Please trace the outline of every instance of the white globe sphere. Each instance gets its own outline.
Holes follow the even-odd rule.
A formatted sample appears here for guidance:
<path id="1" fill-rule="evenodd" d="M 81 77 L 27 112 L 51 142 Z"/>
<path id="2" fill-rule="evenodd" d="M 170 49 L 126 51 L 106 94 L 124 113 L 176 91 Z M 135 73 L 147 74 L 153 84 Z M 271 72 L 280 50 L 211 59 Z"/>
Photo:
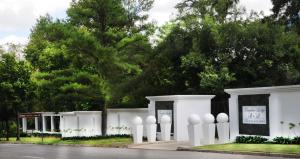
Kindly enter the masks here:
<path id="1" fill-rule="evenodd" d="M 219 113 L 217 116 L 217 122 L 219 123 L 223 123 L 228 122 L 228 118 L 229 119 L 227 114 L 223 113 Z"/>
<path id="2" fill-rule="evenodd" d="M 155 124 L 156 122 L 156 118 L 153 116 L 148 116 L 146 120 L 147 124 Z"/>
<path id="3" fill-rule="evenodd" d="M 213 115 L 211 114 L 205 114 L 203 118 L 204 122 L 209 124 L 214 123 L 215 119 Z"/>
<path id="4" fill-rule="evenodd" d="M 201 121 L 200 117 L 198 116 L 200 115 L 195 114 L 191 114 L 188 119 L 189 124 L 195 125 L 200 123 Z"/>
<path id="5" fill-rule="evenodd" d="M 163 115 L 161 118 L 161 123 L 170 123 L 171 122 L 171 118 L 167 115 Z"/>
<path id="6" fill-rule="evenodd" d="M 132 123 L 135 125 L 142 125 L 143 121 L 141 117 L 137 116 L 133 119 Z"/>

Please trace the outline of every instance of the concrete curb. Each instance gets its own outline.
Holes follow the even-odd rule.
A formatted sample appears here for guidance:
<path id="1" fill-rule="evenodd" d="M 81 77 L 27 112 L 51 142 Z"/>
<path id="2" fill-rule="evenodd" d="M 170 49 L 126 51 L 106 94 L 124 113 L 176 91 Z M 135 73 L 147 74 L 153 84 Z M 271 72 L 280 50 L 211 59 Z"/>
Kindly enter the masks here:
<path id="1" fill-rule="evenodd" d="M 294 158 L 300 158 L 300 155 L 298 154 L 281 154 L 277 153 L 261 152 L 240 152 L 224 151 L 208 150 L 201 150 L 189 148 L 182 147 L 178 147 L 177 150 L 178 151 L 183 151 L 200 152 L 215 153 L 232 154 L 247 155 L 258 156 L 262 156 L 277 157 Z"/>

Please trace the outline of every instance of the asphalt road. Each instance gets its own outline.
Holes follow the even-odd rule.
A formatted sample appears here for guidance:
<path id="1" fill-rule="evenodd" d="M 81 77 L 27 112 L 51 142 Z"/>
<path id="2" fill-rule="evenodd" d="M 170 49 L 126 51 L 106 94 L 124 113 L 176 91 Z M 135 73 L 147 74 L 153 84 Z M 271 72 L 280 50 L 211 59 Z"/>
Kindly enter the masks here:
<path id="1" fill-rule="evenodd" d="M 130 149 L 103 148 L 89 147 L 81 147 L 61 146 L 27 145 L 1 144 L 0 145 L 0 159 L 278 159 L 274 157 L 267 157 L 263 156 L 261 157 L 257 156 L 237 155 L 211 153 L 192 152 L 172 151 L 150 150 Z"/>

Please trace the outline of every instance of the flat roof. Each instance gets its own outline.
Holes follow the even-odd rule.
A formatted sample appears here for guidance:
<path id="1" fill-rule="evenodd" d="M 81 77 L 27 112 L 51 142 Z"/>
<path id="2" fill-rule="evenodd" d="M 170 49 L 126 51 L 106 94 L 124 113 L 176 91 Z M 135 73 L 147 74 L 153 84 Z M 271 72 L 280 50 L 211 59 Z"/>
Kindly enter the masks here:
<path id="1" fill-rule="evenodd" d="M 267 94 L 275 92 L 300 92 L 300 85 L 286 85 L 284 86 L 280 86 L 262 87 L 244 88 L 229 89 L 225 89 L 224 91 L 229 94 L 240 94 L 238 95 L 245 94 Z"/>
<path id="2" fill-rule="evenodd" d="M 215 95 L 168 95 L 164 96 L 147 96 L 146 98 L 149 100 L 161 101 L 165 101 L 182 100 L 198 100 L 207 99 L 211 99 L 215 97 Z"/>

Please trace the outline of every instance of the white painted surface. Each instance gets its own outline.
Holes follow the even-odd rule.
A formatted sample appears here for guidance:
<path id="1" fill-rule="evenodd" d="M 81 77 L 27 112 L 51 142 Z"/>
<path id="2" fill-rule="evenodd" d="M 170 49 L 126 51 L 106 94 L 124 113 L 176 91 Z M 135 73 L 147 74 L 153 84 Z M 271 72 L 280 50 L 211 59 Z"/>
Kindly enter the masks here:
<path id="1" fill-rule="evenodd" d="M 188 132 L 189 138 L 189 142 L 191 146 L 200 146 L 201 144 L 200 139 L 201 141 L 201 125 L 199 124 L 192 124 L 188 125 Z"/>
<path id="2" fill-rule="evenodd" d="M 193 114 L 189 116 L 188 120 L 189 124 L 188 127 L 189 143 L 193 146 L 200 146 L 200 142 L 202 133 L 200 132 L 202 132 L 201 127 L 201 120 L 200 116 L 196 114 Z"/>
<path id="3" fill-rule="evenodd" d="M 156 141 L 156 137 L 157 127 L 156 120 L 155 116 L 148 116 L 146 120 L 146 124 L 147 138 L 148 142 L 154 142 Z"/>
<path id="4" fill-rule="evenodd" d="M 26 118 L 22 118 L 22 127 L 23 133 L 26 133 L 27 131 L 27 119 Z"/>
<path id="5" fill-rule="evenodd" d="M 174 107 L 173 105 L 174 111 L 174 139 L 177 141 L 187 141 L 189 140 L 187 127 L 188 125 L 188 117 L 192 114 L 197 114 L 201 117 L 202 116 L 204 116 L 204 114 L 211 113 L 211 99 L 215 96 L 213 95 L 172 95 L 168 96 L 158 96 L 146 97 L 150 102 L 148 105 L 149 114 L 151 115 L 155 115 L 155 101 L 174 101 Z"/>
<path id="6" fill-rule="evenodd" d="M 102 112 L 100 111 L 77 111 L 73 112 L 68 112 L 60 113 L 61 117 L 61 122 L 60 122 L 62 130 L 61 129 L 62 137 L 73 137 L 82 136 L 86 137 L 93 136 L 98 136 L 102 135 L 101 128 L 101 120 Z"/>
<path id="7" fill-rule="evenodd" d="M 171 133 L 171 120 L 169 116 L 165 115 L 163 115 L 161 121 L 160 126 L 161 132 L 160 136 L 161 135 L 160 137 L 161 141 L 170 141 Z"/>
<path id="8" fill-rule="evenodd" d="M 228 143 L 229 141 L 229 123 L 227 122 L 223 122 L 221 123 L 222 122 L 215 124 L 217 125 L 217 129 L 219 140 L 218 144 L 219 143 L 220 144 Z"/>
<path id="9" fill-rule="evenodd" d="M 132 123 L 131 123 L 134 117 L 139 116 L 145 121 L 148 115 L 148 111 L 147 108 L 137 108 L 133 109 L 108 109 L 107 112 L 107 133 L 108 135 L 125 134 L 132 134 L 131 129 Z M 144 127 L 144 132 L 146 132 L 146 127 Z M 146 133 L 144 133 L 144 136 L 146 136 Z"/>
<path id="10" fill-rule="evenodd" d="M 215 128 L 216 128 L 215 124 L 207 123 L 203 123 L 202 126 L 203 131 L 203 135 L 201 139 L 201 140 L 203 144 L 203 145 L 207 145 L 214 144 L 215 140 Z"/>
<path id="11" fill-rule="evenodd" d="M 277 136 L 291 137 L 300 135 L 300 114 L 299 116 L 300 108 L 300 85 L 291 85 L 289 86 L 263 87 L 253 88 L 228 89 L 224 90 L 231 96 L 229 100 L 229 106 L 230 128 L 230 139 L 233 140 L 239 135 L 238 118 L 238 95 L 244 95 L 265 94 L 270 94 L 269 101 L 269 112 L 270 134 L 271 135 L 267 137 L 273 138 Z M 290 125 L 291 123 L 296 126 L 290 130 Z"/>
<path id="12" fill-rule="evenodd" d="M 143 142 L 143 121 L 141 117 L 137 116 L 132 120 L 132 126 L 133 140 L 134 144 L 139 144 Z"/>

